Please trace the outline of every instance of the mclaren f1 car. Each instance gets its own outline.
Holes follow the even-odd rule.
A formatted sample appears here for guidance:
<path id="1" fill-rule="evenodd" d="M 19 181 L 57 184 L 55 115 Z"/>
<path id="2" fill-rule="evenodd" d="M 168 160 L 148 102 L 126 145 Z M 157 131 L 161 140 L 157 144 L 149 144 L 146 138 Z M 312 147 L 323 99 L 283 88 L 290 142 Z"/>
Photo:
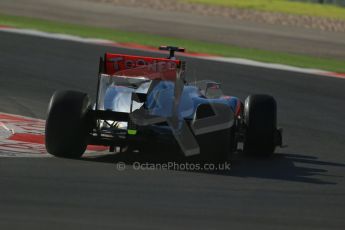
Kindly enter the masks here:
<path id="1" fill-rule="evenodd" d="M 261 156 L 268 156 L 274 153 L 276 147 L 282 145 L 282 130 L 277 128 L 277 105 L 275 99 L 268 95 L 249 95 L 243 103 L 238 97 L 225 95 L 221 88 L 221 84 L 212 80 L 206 80 L 195 82 L 188 82 L 185 75 L 186 63 L 176 59 L 175 52 L 184 52 L 183 48 L 163 46 L 159 48 L 169 52 L 169 56 L 165 58 L 148 57 L 107 53 L 100 60 L 96 100 L 92 104 L 88 94 L 76 91 L 58 91 L 53 94 L 49 104 L 45 130 L 47 151 L 54 156 L 72 158 L 80 158 L 89 144 L 108 146 L 110 151 L 125 147 L 144 151 L 147 146 L 177 146 L 180 154 L 184 154 L 187 159 L 196 159 L 201 162 L 222 162 L 227 160 L 230 154 L 238 151 Z"/>

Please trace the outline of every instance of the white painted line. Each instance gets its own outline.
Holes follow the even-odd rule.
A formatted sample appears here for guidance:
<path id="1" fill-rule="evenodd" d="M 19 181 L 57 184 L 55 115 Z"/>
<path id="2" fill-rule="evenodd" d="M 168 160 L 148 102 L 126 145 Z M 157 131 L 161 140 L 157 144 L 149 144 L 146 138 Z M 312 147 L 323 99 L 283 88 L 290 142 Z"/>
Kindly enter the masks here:
<path id="1" fill-rule="evenodd" d="M 211 55 L 190 53 L 185 53 L 180 55 L 183 56 L 200 59 L 220 62 L 250 66 L 255 67 L 271 69 L 294 72 L 324 76 L 329 77 L 340 78 L 345 79 L 345 73 L 338 73 L 317 69 L 305 68 L 297 67 L 281 64 L 260 62 L 247 59 L 223 57 Z M 125 44 L 119 43 L 112 41 L 103 39 L 91 38 L 85 38 L 77 36 L 64 34 L 44 32 L 30 29 L 21 29 L 5 27 L 0 27 L 0 31 L 11 33 L 34 36 L 43 38 L 60 40 L 77 42 L 98 45 L 102 45 L 122 48 L 140 50 L 144 51 L 157 53 L 161 53 L 161 51 L 152 49 L 154 48 L 133 44 Z"/>
<path id="2" fill-rule="evenodd" d="M 30 29 L 21 29 L 4 27 L 0 27 L 0 31 L 17 34 L 26 35 L 50 39 L 61 40 L 78 42 L 83 43 L 99 44 L 102 43 L 115 43 L 108 40 L 103 39 L 89 38 L 84 38 L 77 36 L 65 34 L 53 33 L 44 32 L 36 30 Z"/>
<path id="3" fill-rule="evenodd" d="M 0 122 L 0 139 L 7 139 L 9 137 L 14 134 L 14 131 L 10 129 L 2 122 Z"/>
<path id="4" fill-rule="evenodd" d="M 311 74 L 323 75 L 327 75 L 328 76 L 330 72 L 318 69 L 314 69 L 297 67 L 282 64 L 268 63 L 264 63 L 262 62 L 245 59 L 237 58 L 217 57 L 207 57 L 205 59 L 235 64 L 251 66 L 264 68 L 281 70 L 295 72 Z"/>

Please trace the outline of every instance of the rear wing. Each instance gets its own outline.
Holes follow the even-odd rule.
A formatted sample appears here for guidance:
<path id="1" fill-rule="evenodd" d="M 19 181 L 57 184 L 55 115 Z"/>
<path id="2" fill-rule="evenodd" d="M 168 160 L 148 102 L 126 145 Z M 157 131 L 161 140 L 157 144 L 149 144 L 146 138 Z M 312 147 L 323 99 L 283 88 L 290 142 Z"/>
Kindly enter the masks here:
<path id="1" fill-rule="evenodd" d="M 97 110 L 102 109 L 102 103 L 105 85 L 100 79 L 117 77 L 142 78 L 153 80 L 173 81 L 175 84 L 175 97 L 176 101 L 179 101 L 185 81 L 185 62 L 183 61 L 164 58 L 157 58 L 141 56 L 119 54 L 105 53 L 104 58 L 100 58 L 98 81 L 97 88 L 95 109 Z M 133 99 L 141 96 L 139 95 L 133 95 Z M 110 80 L 105 84 L 109 84 Z"/>
<path id="2" fill-rule="evenodd" d="M 176 72 L 181 66 L 183 62 L 179 60 L 173 60 L 165 58 L 156 58 L 150 57 L 129 55 L 119 54 L 105 53 L 103 60 L 101 57 L 100 68 L 100 74 L 114 75 L 123 76 L 133 77 L 140 76 L 144 76 L 150 79 L 161 80 L 165 80 L 176 81 Z"/>

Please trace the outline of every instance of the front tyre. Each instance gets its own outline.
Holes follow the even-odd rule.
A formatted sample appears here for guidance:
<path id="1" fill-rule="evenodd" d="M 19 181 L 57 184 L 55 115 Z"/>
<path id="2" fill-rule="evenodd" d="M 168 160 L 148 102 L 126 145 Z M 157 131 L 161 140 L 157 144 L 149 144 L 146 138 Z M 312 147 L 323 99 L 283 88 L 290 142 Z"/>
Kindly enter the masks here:
<path id="1" fill-rule="evenodd" d="M 275 139 L 275 135 L 277 131 L 277 107 L 275 99 L 271 96 L 267 95 L 250 95 L 245 101 L 244 116 L 246 128 L 246 132 L 244 144 L 244 152 L 252 155 L 263 156 L 269 156 L 273 154 L 276 146 Z"/>
<path id="2" fill-rule="evenodd" d="M 90 106 L 90 102 L 88 94 L 76 91 L 56 91 L 53 95 L 49 103 L 48 112 L 45 129 L 45 143 L 48 153 L 58 157 L 73 158 L 80 158 L 85 151 L 87 146 L 86 137 L 87 139 L 87 126 L 88 128 L 87 116 Z"/>

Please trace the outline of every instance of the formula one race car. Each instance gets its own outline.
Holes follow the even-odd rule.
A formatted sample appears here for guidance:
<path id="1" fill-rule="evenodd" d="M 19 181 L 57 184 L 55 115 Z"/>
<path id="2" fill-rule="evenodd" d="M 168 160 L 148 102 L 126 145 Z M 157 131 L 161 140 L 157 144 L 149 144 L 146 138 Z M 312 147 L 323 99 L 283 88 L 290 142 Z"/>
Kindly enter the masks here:
<path id="1" fill-rule="evenodd" d="M 109 146 L 110 151 L 120 148 L 127 147 L 143 152 L 153 146 L 178 146 L 179 152 L 184 154 L 187 159 L 192 159 L 201 162 L 225 162 L 230 154 L 240 149 L 247 153 L 264 156 L 271 155 L 277 146 L 282 146 L 282 132 L 277 127 L 276 100 L 270 95 L 250 95 L 243 104 L 237 97 L 223 95 L 220 83 L 209 80 L 188 83 L 185 77 L 185 62 L 175 59 L 175 52 L 184 52 L 183 48 L 163 46 L 159 48 L 170 52 L 169 58 L 158 58 L 106 53 L 100 61 L 96 102 L 91 106 L 88 94 L 76 91 L 56 91 L 52 97 L 49 105 L 45 131 L 46 137 L 46 148 L 49 153 L 58 157 L 77 158 L 82 156 L 88 144 Z"/>

